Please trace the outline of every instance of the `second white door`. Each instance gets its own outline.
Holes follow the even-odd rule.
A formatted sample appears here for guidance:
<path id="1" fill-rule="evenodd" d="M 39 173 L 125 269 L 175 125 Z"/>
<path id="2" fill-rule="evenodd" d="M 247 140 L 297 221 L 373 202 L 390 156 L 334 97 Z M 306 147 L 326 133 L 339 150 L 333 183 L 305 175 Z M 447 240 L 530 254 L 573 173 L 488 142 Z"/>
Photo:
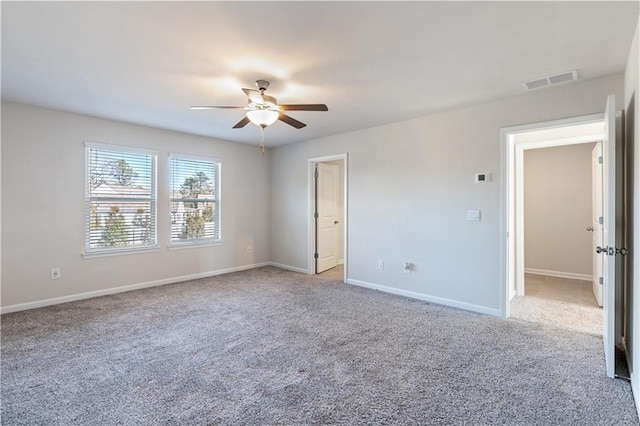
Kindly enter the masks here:
<path id="1" fill-rule="evenodd" d="M 337 266 L 338 261 L 337 254 L 338 218 L 339 214 L 338 210 L 339 182 L 339 166 L 333 164 L 317 163 L 317 170 L 316 204 L 317 214 L 316 226 L 317 232 L 316 242 L 317 246 L 317 256 L 316 273 L 320 273 Z"/>

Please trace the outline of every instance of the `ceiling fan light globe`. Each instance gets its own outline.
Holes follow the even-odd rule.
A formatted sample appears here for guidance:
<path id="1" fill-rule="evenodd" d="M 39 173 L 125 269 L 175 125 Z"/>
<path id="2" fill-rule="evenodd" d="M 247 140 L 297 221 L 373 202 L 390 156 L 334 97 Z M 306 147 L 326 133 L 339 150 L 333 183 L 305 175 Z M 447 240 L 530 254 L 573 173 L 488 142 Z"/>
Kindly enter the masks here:
<path id="1" fill-rule="evenodd" d="M 246 112 L 246 116 L 251 122 L 259 126 L 264 127 L 268 126 L 272 124 L 277 120 L 279 116 L 279 112 L 271 110 L 261 109 L 263 110 L 251 110 Z"/>

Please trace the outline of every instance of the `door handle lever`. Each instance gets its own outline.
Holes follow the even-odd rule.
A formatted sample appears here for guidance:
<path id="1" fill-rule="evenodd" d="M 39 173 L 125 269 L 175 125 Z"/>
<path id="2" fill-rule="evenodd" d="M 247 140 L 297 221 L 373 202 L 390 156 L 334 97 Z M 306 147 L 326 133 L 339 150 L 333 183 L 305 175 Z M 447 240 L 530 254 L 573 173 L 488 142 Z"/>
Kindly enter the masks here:
<path id="1" fill-rule="evenodd" d="M 593 227 L 589 226 L 587 226 L 586 229 L 586 231 L 592 232 L 593 231 Z"/>
<path id="2" fill-rule="evenodd" d="M 616 254 L 616 252 L 614 248 L 612 247 L 603 247 L 597 246 L 596 249 L 596 253 L 599 254 L 603 253 L 603 254 L 612 256 Z"/>

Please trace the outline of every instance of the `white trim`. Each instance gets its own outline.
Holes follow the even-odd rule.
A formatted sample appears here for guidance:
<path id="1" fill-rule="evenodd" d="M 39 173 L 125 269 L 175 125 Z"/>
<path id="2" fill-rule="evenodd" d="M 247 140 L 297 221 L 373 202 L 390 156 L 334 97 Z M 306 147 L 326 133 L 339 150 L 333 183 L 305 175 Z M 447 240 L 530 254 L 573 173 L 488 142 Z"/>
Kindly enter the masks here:
<path id="1" fill-rule="evenodd" d="M 300 273 L 305 274 L 309 274 L 309 271 L 306 269 L 292 266 L 278 263 L 274 262 L 267 262 L 269 266 L 277 267 L 278 268 Z"/>
<path id="2" fill-rule="evenodd" d="M 140 254 L 157 252 L 160 250 L 156 244 L 155 246 L 147 246 L 140 248 L 136 248 L 103 250 L 99 250 L 81 253 L 84 259 L 90 259 L 95 258 L 116 256 L 125 255 Z"/>
<path id="3" fill-rule="evenodd" d="M 199 242 L 196 240 L 191 240 L 191 242 L 169 244 L 167 247 L 168 250 L 177 250 L 197 248 L 204 247 L 208 247 L 219 246 L 223 245 L 223 240 L 217 240 L 209 242 Z"/>
<path id="4" fill-rule="evenodd" d="M 501 309 L 494 309 L 483 306 L 472 304 L 425 294 L 401 289 L 375 284 L 353 279 L 348 279 L 346 284 L 349 284 L 376 290 L 392 294 L 408 297 L 414 299 L 425 301 L 456 308 L 479 313 L 495 316 L 501 316 Z"/>
<path id="5" fill-rule="evenodd" d="M 229 273 L 242 271 L 270 265 L 269 261 L 260 263 L 253 264 L 200 273 L 187 275 L 123 286 L 65 296 L 25 303 L 0 307 L 0 314 L 15 312 L 49 306 L 102 296 L 115 294 L 129 291 L 170 284 L 225 274 Z"/>
<path id="6" fill-rule="evenodd" d="M 518 199 L 516 187 L 523 175 L 516 167 L 517 158 L 523 155 L 524 149 L 529 149 L 592 142 L 602 140 L 602 135 L 593 134 L 583 138 L 571 137 L 554 140 L 542 140 L 537 143 L 533 142 L 516 142 L 515 135 L 520 133 L 594 123 L 604 120 L 604 114 L 600 113 L 590 115 L 502 128 L 500 132 L 501 144 L 500 214 L 500 236 L 501 300 L 501 312 L 503 317 L 510 317 L 509 305 L 514 293 L 524 292 L 523 281 L 524 269 L 521 258 L 524 251 L 523 221 L 515 218 L 520 214 L 515 210 Z"/>
<path id="7" fill-rule="evenodd" d="M 589 281 L 591 282 L 594 279 L 592 275 L 583 274 L 549 270 L 545 270 L 532 268 L 524 268 L 524 273 L 539 275 L 571 279 Z"/>
<path id="8" fill-rule="evenodd" d="M 340 160 L 343 160 L 344 185 L 343 208 L 344 215 L 343 232 L 343 248 L 344 257 L 343 262 L 345 265 L 343 277 L 343 282 L 347 284 L 348 276 L 348 182 L 348 152 L 344 152 L 346 153 L 312 158 L 308 159 L 308 184 L 307 186 L 308 194 L 308 266 L 307 273 L 311 275 L 315 273 L 314 266 L 315 238 L 313 213 L 315 209 L 315 187 L 314 166 L 316 163 Z"/>
<path id="9" fill-rule="evenodd" d="M 604 117 L 603 112 L 589 115 L 548 121 L 507 127 L 503 127 L 500 131 L 510 134 L 524 133 L 532 131 L 543 130 L 555 128 L 566 127 L 574 125 L 587 124 L 602 121 Z"/>

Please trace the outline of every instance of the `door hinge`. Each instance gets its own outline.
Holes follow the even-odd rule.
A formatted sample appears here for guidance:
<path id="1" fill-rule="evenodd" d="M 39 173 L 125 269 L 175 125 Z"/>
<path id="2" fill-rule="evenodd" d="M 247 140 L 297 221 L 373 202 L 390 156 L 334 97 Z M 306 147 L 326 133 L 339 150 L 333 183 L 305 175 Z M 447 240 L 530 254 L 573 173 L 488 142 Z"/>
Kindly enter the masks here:
<path id="1" fill-rule="evenodd" d="M 599 156 L 598 158 L 598 162 L 599 164 L 603 164 L 603 156 Z"/>
<path id="2" fill-rule="evenodd" d="M 603 277 L 599 277 L 598 280 L 599 284 L 602 285 L 603 285 Z"/>
<path id="3" fill-rule="evenodd" d="M 601 215 L 598 219 L 598 223 L 600 224 L 604 224 L 604 221 L 602 216 Z"/>
<path id="4" fill-rule="evenodd" d="M 318 219 L 318 216 L 319 218 L 318 212 L 315 212 L 314 214 L 314 218 L 317 219 Z"/>
<path id="5" fill-rule="evenodd" d="M 317 259 L 318 259 L 318 253 L 316 253 L 318 252 L 314 253 L 314 258 Z"/>

